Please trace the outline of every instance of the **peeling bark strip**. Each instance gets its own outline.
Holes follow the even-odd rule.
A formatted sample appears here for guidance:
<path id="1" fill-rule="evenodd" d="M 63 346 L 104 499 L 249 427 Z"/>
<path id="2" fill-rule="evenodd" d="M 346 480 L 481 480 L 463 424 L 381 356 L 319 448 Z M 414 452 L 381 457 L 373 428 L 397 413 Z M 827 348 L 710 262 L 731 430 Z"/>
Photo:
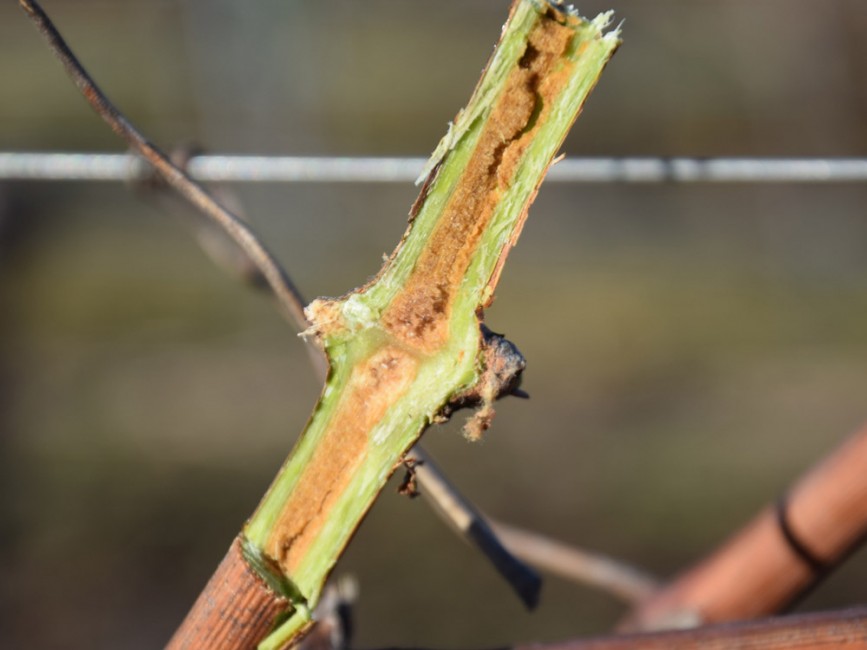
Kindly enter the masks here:
<path id="1" fill-rule="evenodd" d="M 392 471 L 430 423 L 446 416 L 454 403 L 477 396 L 482 408 L 475 427 L 480 435 L 493 416 L 492 400 L 516 385 L 524 361 L 513 346 L 483 344 L 480 316 L 490 299 L 506 254 L 518 235 L 535 192 L 573 120 L 619 42 L 617 33 L 603 34 L 610 16 L 604 15 L 591 22 L 542 0 L 516 0 L 497 48 L 466 109 L 460 113 L 431 161 L 432 171 L 413 210 L 410 226 L 394 254 L 373 281 L 341 298 L 315 300 L 305 312 L 313 325 L 308 333 L 325 349 L 330 365 L 329 378 L 307 428 L 243 532 L 264 567 L 278 566 L 290 600 L 298 612 L 258 645 L 264 649 L 285 647 L 307 623 L 306 612 L 315 605 L 327 576 Z"/>

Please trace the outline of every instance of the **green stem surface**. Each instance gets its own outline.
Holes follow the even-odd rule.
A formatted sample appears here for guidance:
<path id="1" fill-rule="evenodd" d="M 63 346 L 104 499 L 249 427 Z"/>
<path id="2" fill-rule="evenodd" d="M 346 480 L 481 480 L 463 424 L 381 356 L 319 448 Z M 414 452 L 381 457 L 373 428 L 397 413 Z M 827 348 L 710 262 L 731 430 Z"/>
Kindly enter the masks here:
<path id="1" fill-rule="evenodd" d="M 326 353 L 330 367 L 326 385 L 306 429 L 243 532 L 245 557 L 267 582 L 295 605 L 295 611 L 259 648 L 282 648 L 306 625 L 326 579 L 357 526 L 408 449 L 456 396 L 478 387 L 486 370 L 479 325 L 483 309 L 489 304 L 506 255 L 515 242 L 535 193 L 562 141 L 619 42 L 618 31 L 604 33 L 611 16 L 606 13 L 589 22 L 562 8 L 539 0 L 516 0 L 501 40 L 467 107 L 460 112 L 430 161 L 410 225 L 399 246 L 373 281 L 339 299 L 314 301 L 307 309 L 313 335 Z"/>

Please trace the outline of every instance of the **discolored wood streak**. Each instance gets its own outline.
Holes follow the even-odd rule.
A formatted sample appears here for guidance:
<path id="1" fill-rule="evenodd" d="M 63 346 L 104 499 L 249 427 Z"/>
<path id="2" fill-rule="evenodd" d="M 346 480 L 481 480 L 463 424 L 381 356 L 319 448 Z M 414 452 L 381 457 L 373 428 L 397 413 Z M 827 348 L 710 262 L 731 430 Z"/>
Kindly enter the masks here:
<path id="1" fill-rule="evenodd" d="M 565 54 L 576 32 L 548 15 L 541 17 L 529 36 L 525 52 L 506 80 L 504 89 L 491 110 L 466 168 L 406 283 L 402 292 L 395 297 L 383 315 L 383 324 L 401 343 L 429 354 L 439 349 L 448 340 L 448 330 L 453 304 L 473 255 L 505 189 L 509 186 L 538 126 L 544 123 L 551 105 L 567 81 L 572 64 Z"/>
<path id="2" fill-rule="evenodd" d="M 260 577 L 251 569 L 242 555 L 240 535 L 233 543 L 228 552 L 196 601 L 187 617 L 166 646 L 166 650 L 197 650 L 205 647 L 214 650 L 235 650 L 239 648 L 253 648 L 271 632 L 279 618 L 293 610 L 289 601 L 270 589 Z"/>
<path id="3" fill-rule="evenodd" d="M 414 356 L 394 346 L 388 346 L 376 352 L 353 370 L 344 396 L 333 415 L 327 431 L 300 477 L 270 535 L 266 545 L 266 552 L 278 561 L 282 569 L 290 576 L 303 558 L 308 548 L 330 516 L 333 505 L 343 494 L 354 475 L 354 471 L 364 460 L 369 444 L 368 434 L 399 399 L 415 378 L 418 362 Z"/>

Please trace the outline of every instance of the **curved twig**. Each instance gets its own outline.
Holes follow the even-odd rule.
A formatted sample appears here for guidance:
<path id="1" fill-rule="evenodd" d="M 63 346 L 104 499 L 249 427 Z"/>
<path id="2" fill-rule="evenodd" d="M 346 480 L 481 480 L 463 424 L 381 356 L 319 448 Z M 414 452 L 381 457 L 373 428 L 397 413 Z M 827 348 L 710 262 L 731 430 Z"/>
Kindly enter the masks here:
<path id="1" fill-rule="evenodd" d="M 567 579 L 611 594 L 630 604 L 637 604 L 655 592 L 661 586 L 658 580 L 644 571 L 608 556 L 572 546 L 532 531 L 522 529 L 498 522 L 490 522 L 494 531 L 513 554 L 539 569 Z"/>
<path id="2" fill-rule="evenodd" d="M 214 200 L 203 187 L 194 181 L 183 171 L 171 162 L 167 156 L 139 132 L 111 102 L 96 84 L 73 53 L 39 4 L 34 0 L 19 0 L 19 4 L 30 17 L 89 104 L 105 122 L 137 152 L 148 161 L 163 179 L 205 215 L 219 225 L 250 257 L 261 271 L 272 290 L 278 302 L 301 330 L 306 329 L 307 321 L 303 310 L 305 301 L 285 271 L 252 231 L 241 219 Z"/>
<path id="3" fill-rule="evenodd" d="M 430 456 L 420 445 L 416 445 L 407 455 L 406 460 L 414 463 L 413 470 L 422 488 L 422 494 L 430 499 L 435 511 L 443 517 L 463 539 L 482 552 L 512 587 L 524 603 L 533 608 L 538 602 L 541 585 L 541 577 L 522 561 L 532 564 L 527 558 L 522 558 L 490 525 L 484 515 L 451 484 Z"/>

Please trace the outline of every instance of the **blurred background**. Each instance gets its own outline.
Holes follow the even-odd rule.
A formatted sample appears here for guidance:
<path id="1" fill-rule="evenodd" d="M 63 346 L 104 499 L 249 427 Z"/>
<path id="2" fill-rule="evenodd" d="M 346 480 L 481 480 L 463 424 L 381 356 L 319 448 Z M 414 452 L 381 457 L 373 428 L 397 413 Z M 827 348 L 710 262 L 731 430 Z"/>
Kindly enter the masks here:
<path id="1" fill-rule="evenodd" d="M 457 422 L 428 431 L 424 443 L 467 494 L 495 517 L 624 558 L 666 577 L 704 554 L 867 418 L 867 187 L 860 185 L 545 185 L 510 260 L 486 322 L 516 342 L 529 360 L 524 385 L 532 400 L 501 402 L 493 428 L 479 445 L 464 441 Z M 263 298 L 212 266 L 178 218 L 186 208 L 158 203 L 117 183 L 0 183 L 0 646 L 8 648 L 154 648 L 166 641 L 286 456 L 319 394 L 301 343 Z M 79 56 L 114 101 L 151 139 L 167 148 L 193 141 L 217 153 L 424 156 L 431 151 L 475 84 L 509 9 L 507 0 L 301 0 L 248 3 L 225 0 L 53 0 L 44 4 Z M 579 7 L 587 16 L 611 7 L 623 23 L 624 41 L 563 149 L 570 155 L 736 155 L 867 156 L 867 4 L 860 0 L 654 0 L 586 0 Z M 489 566 L 447 530 L 422 501 L 398 497 L 394 484 L 385 491 L 336 571 L 360 580 L 356 644 L 467 648 L 606 632 L 624 610 L 612 597 L 549 577 L 537 612 L 527 613 Z M 401 235 L 416 188 L 408 184 L 232 185 L 251 220 L 308 296 L 343 294 L 374 273 Z M 118 151 L 123 146 L 89 110 L 15 3 L 0 5 L 0 150 Z M 867 599 L 867 557 L 861 551 L 801 605 L 802 609 L 837 607 Z"/>

